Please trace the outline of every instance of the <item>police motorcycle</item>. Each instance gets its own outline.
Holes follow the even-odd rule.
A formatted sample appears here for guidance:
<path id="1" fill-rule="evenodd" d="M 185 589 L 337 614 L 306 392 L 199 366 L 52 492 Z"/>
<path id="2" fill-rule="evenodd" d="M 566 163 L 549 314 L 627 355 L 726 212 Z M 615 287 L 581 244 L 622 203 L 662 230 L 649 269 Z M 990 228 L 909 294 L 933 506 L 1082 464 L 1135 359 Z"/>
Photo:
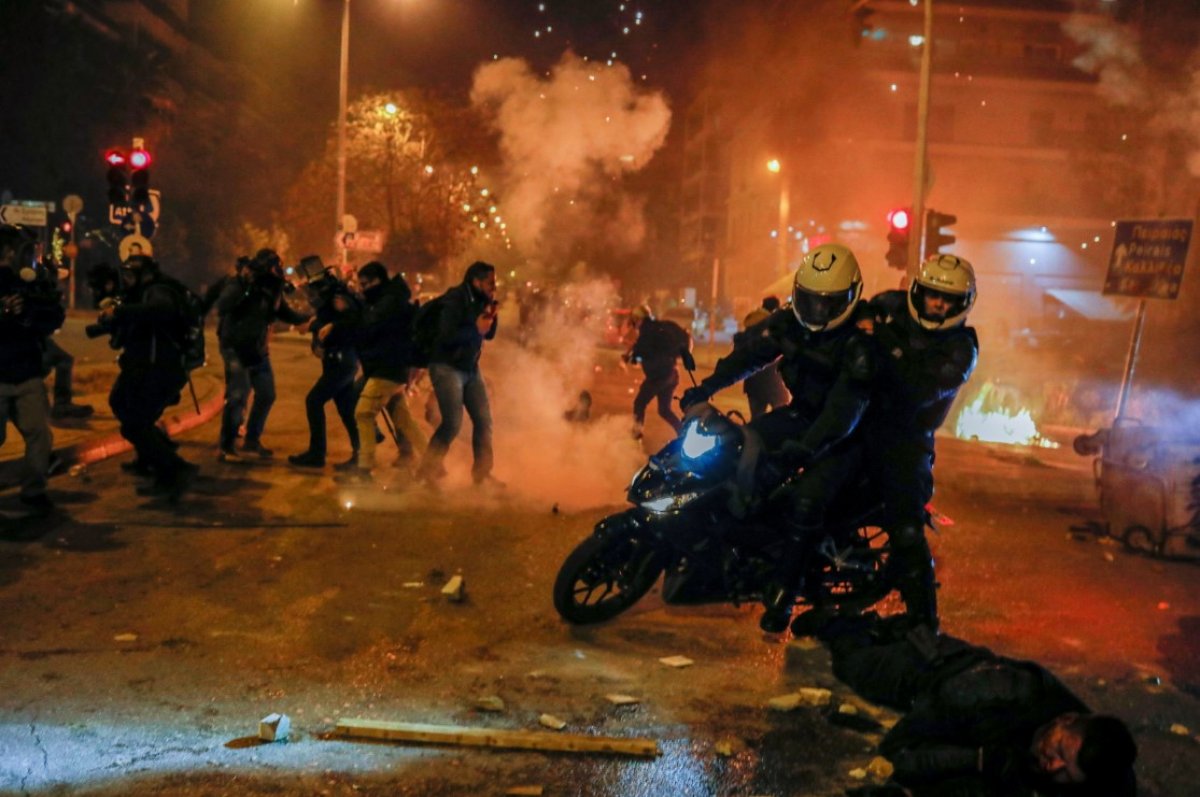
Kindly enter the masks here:
<path id="1" fill-rule="evenodd" d="M 760 602 L 783 553 L 788 507 L 779 488 L 760 498 L 746 498 L 765 491 L 755 485 L 764 444 L 737 412 L 725 414 L 707 402 L 689 407 L 678 436 L 653 455 L 632 479 L 626 495 L 633 507 L 604 518 L 562 563 L 553 588 L 554 609 L 568 622 L 581 626 L 610 620 L 640 601 L 663 573 L 662 599 L 669 605 Z M 823 614 L 861 612 L 882 599 L 892 588 L 887 566 L 889 550 L 879 525 L 882 504 L 871 505 L 865 480 L 852 480 L 830 506 L 825 532 L 809 559 L 798 603 Z M 689 352 L 682 353 L 689 375 L 696 365 Z"/>

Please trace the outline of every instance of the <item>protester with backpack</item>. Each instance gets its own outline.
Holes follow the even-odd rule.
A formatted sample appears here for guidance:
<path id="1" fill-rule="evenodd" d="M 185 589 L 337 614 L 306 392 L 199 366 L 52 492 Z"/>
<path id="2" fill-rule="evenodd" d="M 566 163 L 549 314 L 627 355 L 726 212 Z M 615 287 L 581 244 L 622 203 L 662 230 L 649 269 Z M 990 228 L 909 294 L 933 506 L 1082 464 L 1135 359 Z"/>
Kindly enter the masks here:
<path id="1" fill-rule="evenodd" d="M 135 447 L 138 459 L 153 476 L 153 483 L 137 490 L 140 496 L 163 497 L 175 503 L 192 483 L 199 468 L 178 456 L 167 437 L 155 427 L 166 408 L 178 402 L 188 379 L 188 355 L 193 346 L 188 338 L 196 321 L 189 291 L 179 283 L 161 274 L 158 263 L 147 255 L 134 255 L 121 265 L 121 274 L 124 290 L 122 302 L 108 306 L 101 313 L 99 326 L 107 327 L 115 347 L 122 350 L 118 360 L 120 372 L 110 392 L 109 404 L 120 423 L 120 434 Z"/>
<path id="2" fill-rule="evenodd" d="M 228 463 L 245 462 L 243 454 L 252 454 L 265 459 L 273 456 L 273 451 L 262 444 L 261 437 L 276 394 L 273 371 L 269 355 L 269 329 L 277 319 L 294 325 L 304 323 L 309 318 L 292 309 L 284 299 L 285 289 L 289 287 L 283 276 L 280 257 L 273 249 L 261 249 L 239 275 L 226 284 L 215 304 L 220 317 L 218 337 L 225 365 L 226 397 L 220 431 L 218 460 Z M 234 447 L 252 390 L 254 396 L 240 453 Z"/>
<path id="3" fill-rule="evenodd" d="M 635 307 L 630 316 L 632 325 L 639 332 L 636 341 L 623 358 L 626 363 L 640 363 L 645 376 L 633 404 L 634 423 L 632 433 L 634 438 L 640 440 L 643 435 L 645 412 L 652 399 L 657 399 L 658 413 L 677 433 L 682 423 L 672 409 L 673 393 L 679 382 L 679 375 L 676 365 L 682 352 L 691 350 L 692 343 L 690 334 L 672 320 L 656 320 L 647 305 Z"/>
<path id="4" fill-rule="evenodd" d="M 498 321 L 498 302 L 495 298 L 497 286 L 494 265 L 477 260 L 467 268 L 462 282 L 433 301 L 431 308 L 419 312 L 413 337 L 419 342 L 427 338 L 431 341 L 426 351 L 417 351 L 415 357 L 418 362 L 427 357 L 430 380 L 438 403 L 441 419 L 418 470 L 418 478 L 432 486 L 444 475 L 443 459 L 461 428 L 464 407 L 471 419 L 473 428 L 472 441 L 474 461 L 472 475 L 476 484 L 502 486 L 493 476 L 492 421 L 486 387 L 479 364 L 484 341 L 495 338 Z"/>
<path id="5" fill-rule="evenodd" d="M 374 465 L 376 446 L 375 416 L 386 403 L 396 434 L 404 436 L 417 454 L 423 454 L 427 444 L 424 434 L 409 411 L 404 391 L 409 379 L 413 317 L 416 310 L 408 284 L 401 275 L 391 277 L 383 263 L 372 261 L 357 271 L 365 305 L 355 324 L 335 323 L 317 333 L 323 345 L 327 346 L 345 339 L 348 328 L 363 368 L 364 383 L 354 411 L 359 441 L 357 466 L 348 470 L 343 480 L 354 482 L 369 482 Z"/>

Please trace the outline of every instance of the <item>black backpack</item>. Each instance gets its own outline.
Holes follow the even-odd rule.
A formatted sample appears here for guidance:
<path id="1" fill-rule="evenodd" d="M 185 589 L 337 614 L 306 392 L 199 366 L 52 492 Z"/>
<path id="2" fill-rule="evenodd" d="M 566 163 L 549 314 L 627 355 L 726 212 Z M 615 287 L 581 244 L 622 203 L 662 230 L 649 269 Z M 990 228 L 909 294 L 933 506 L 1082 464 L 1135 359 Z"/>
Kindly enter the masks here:
<path id="1" fill-rule="evenodd" d="M 412 325 L 410 366 L 421 368 L 427 368 L 434 353 L 439 329 L 441 311 L 445 303 L 448 292 L 427 301 L 418 307 L 414 315 Z"/>
<path id="2" fill-rule="evenodd" d="M 161 280 L 175 291 L 180 313 L 180 319 L 175 342 L 180 347 L 183 368 L 189 372 L 204 365 L 206 361 L 204 321 L 207 310 L 204 300 L 197 294 L 181 282 L 165 275 Z"/>

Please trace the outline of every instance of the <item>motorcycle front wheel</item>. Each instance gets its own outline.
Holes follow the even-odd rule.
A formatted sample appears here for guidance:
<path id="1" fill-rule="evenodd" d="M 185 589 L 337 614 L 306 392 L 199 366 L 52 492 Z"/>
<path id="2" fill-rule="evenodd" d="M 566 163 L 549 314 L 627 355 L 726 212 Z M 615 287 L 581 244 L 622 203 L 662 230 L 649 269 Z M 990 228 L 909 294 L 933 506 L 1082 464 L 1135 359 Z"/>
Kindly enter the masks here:
<path id="1" fill-rule="evenodd" d="M 641 599 L 657 580 L 664 567 L 656 549 L 640 537 L 614 534 L 603 536 L 591 536 L 581 542 L 562 564 L 554 585 L 553 596 L 555 610 L 568 622 L 578 625 L 594 624 L 612 619 Z"/>

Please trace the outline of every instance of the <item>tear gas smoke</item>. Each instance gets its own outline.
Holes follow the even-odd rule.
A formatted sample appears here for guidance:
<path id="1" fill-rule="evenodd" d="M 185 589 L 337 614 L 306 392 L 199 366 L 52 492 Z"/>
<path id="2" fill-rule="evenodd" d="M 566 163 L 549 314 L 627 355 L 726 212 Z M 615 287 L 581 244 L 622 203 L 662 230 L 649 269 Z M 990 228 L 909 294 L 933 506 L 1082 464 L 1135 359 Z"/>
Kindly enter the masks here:
<path id="1" fill-rule="evenodd" d="M 622 192 L 620 176 L 641 170 L 665 141 L 672 115 L 663 94 L 637 89 L 626 66 L 590 63 L 568 51 L 547 76 L 536 75 L 522 59 L 508 58 L 483 64 L 475 73 L 470 101 L 486 112 L 498 132 L 505 161 L 499 183 L 511 234 L 523 250 L 549 262 L 564 254 L 578 241 L 600 239 L 609 247 L 631 252 L 641 242 L 645 232 L 640 201 Z"/>
<path id="2" fill-rule="evenodd" d="M 631 477 L 644 460 L 644 453 L 629 437 L 630 417 L 626 414 L 598 417 L 584 424 L 569 422 L 563 414 L 574 405 L 581 390 L 592 388 L 597 349 L 604 328 L 608 308 L 613 306 L 617 291 L 606 279 L 563 287 L 533 320 L 522 347 L 511 334 L 486 345 L 480 365 L 487 382 L 494 427 L 495 475 L 507 484 L 504 499 L 535 503 L 545 508 L 555 504 L 567 512 L 624 503 L 624 493 Z M 446 460 L 450 475 L 447 489 L 468 502 L 476 500 L 466 484 L 471 454 L 469 421 L 465 421 L 463 430 Z M 517 309 L 510 301 L 501 311 L 501 324 L 516 325 Z"/>
<path id="3" fill-rule="evenodd" d="M 1147 117 L 1139 120 L 1139 126 L 1154 131 L 1185 136 L 1188 145 L 1187 166 L 1193 176 L 1200 177 L 1200 56 L 1193 54 L 1190 64 L 1183 66 L 1185 80 L 1179 81 L 1179 88 L 1171 88 L 1153 80 L 1140 55 L 1134 32 L 1111 21 L 1076 14 L 1064 24 L 1065 32 L 1084 47 L 1084 52 L 1073 61 L 1075 66 L 1098 77 L 1100 93 L 1114 105 L 1144 109 Z"/>

